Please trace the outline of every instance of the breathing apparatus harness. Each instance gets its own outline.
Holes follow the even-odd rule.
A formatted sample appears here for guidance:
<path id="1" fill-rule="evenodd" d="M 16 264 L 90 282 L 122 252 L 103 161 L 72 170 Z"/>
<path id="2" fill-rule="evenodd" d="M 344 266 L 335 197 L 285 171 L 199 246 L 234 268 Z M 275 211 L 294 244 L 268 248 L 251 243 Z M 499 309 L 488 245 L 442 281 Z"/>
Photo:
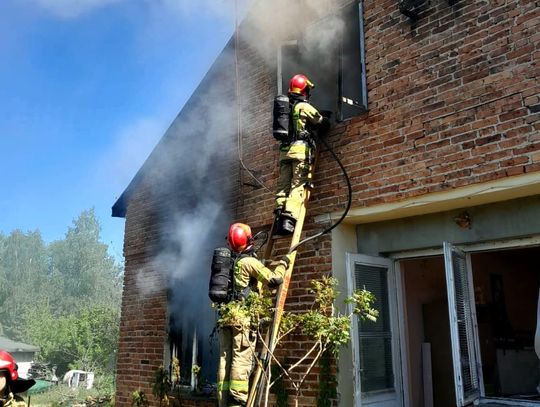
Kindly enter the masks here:
<path id="1" fill-rule="evenodd" d="M 208 292 L 210 300 L 214 303 L 218 304 L 224 304 L 238 300 L 246 300 L 251 291 L 251 288 L 255 279 L 251 277 L 247 286 L 240 290 L 235 287 L 234 280 L 234 273 L 238 262 L 242 259 L 248 257 L 256 257 L 256 250 L 266 243 L 269 234 L 263 230 L 254 236 L 255 246 L 248 251 L 239 254 L 232 252 L 229 248 L 221 247 L 214 249 L 214 253 L 211 266 L 211 273 Z"/>
<path id="2" fill-rule="evenodd" d="M 310 129 L 305 129 L 299 132 L 296 128 L 293 118 L 295 106 L 299 103 L 308 103 L 305 97 L 300 95 L 292 94 L 289 96 L 280 94 L 275 97 L 273 109 L 273 124 L 272 126 L 274 138 L 280 142 L 282 146 L 287 146 L 297 141 L 306 141 L 312 147 L 314 147 Z M 305 126 L 309 126 L 308 122 Z"/>

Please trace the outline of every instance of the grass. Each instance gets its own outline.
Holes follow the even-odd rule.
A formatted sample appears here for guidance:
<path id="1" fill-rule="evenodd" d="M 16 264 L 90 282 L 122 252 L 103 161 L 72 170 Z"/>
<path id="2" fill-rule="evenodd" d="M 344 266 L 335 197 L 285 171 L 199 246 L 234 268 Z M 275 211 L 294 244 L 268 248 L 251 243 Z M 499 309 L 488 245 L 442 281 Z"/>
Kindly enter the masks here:
<path id="1" fill-rule="evenodd" d="M 106 392 L 95 389 L 88 390 L 79 388 L 72 389 L 62 384 L 50 388 L 42 393 L 34 394 L 30 395 L 30 407 L 57 407 L 86 406 L 92 406 L 109 407 L 114 405 L 114 401 L 111 401 L 111 396 L 110 392 Z M 25 399 L 28 403 L 28 395 Z"/>

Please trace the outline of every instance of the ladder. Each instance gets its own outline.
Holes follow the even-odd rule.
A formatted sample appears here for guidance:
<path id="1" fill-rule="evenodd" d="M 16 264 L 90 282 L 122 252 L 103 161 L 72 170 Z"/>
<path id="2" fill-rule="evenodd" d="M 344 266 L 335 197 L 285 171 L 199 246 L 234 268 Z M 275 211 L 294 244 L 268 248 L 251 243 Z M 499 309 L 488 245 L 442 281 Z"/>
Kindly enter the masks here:
<path id="1" fill-rule="evenodd" d="M 261 352 L 260 359 L 261 363 L 258 363 L 252 378 L 246 407 L 258 407 L 264 390 L 264 383 L 263 370 L 269 371 L 272 355 L 276 347 L 280 323 L 283 314 L 289 286 L 295 262 L 297 250 L 295 248 L 290 254 L 290 262 L 283 278 L 283 282 L 279 287 L 276 297 L 275 312 L 266 336 L 265 343 Z M 309 169 L 304 195 L 304 200 L 301 206 L 300 211 L 290 243 L 289 250 L 294 247 L 299 243 L 303 228 L 306 212 L 306 207 L 311 195 L 311 189 L 310 187 L 313 176 L 314 164 L 317 160 L 317 153 L 315 153 L 315 158 Z M 274 240 L 272 237 L 276 227 L 276 222 L 274 219 L 270 232 L 270 238 L 265 250 L 264 259 L 270 259 L 272 254 Z"/>

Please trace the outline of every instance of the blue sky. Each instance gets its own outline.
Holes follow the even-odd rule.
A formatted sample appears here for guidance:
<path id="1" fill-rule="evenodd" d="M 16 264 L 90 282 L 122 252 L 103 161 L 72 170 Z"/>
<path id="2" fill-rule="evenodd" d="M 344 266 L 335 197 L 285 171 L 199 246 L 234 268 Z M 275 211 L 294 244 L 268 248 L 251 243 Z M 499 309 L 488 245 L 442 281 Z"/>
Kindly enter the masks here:
<path id="1" fill-rule="evenodd" d="M 0 0 L 0 231 L 6 234 L 17 228 L 24 231 L 39 229 L 47 242 L 62 238 L 72 222 L 83 210 L 94 207 L 102 225 L 102 238 L 110 247 L 111 254 L 121 257 L 124 220 L 110 217 L 111 207 L 189 97 L 229 38 L 234 28 L 234 0 Z M 238 7 L 242 10 L 247 0 L 241 0 Z"/>

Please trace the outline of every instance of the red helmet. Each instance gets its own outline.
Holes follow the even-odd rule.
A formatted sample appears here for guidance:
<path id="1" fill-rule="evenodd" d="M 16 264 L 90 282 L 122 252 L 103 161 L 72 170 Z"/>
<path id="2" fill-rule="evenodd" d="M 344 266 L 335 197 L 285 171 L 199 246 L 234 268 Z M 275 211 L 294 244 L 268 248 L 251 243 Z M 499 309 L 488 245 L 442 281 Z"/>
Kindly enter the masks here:
<path id="1" fill-rule="evenodd" d="M 291 79 L 289 83 L 289 88 L 288 92 L 290 93 L 304 95 L 302 96 L 308 97 L 311 89 L 314 88 L 314 84 L 303 74 L 295 74 Z"/>
<path id="2" fill-rule="evenodd" d="M 250 248 L 253 244 L 253 238 L 252 234 L 251 229 L 248 225 L 241 223 L 235 223 L 230 226 L 228 234 L 228 242 L 231 249 L 235 252 L 240 253 Z"/>
<path id="3" fill-rule="evenodd" d="M 18 379 L 18 370 L 17 372 L 18 367 L 13 357 L 7 351 L 0 350 L 0 371 L 4 370 L 8 372 L 12 382 Z"/>

